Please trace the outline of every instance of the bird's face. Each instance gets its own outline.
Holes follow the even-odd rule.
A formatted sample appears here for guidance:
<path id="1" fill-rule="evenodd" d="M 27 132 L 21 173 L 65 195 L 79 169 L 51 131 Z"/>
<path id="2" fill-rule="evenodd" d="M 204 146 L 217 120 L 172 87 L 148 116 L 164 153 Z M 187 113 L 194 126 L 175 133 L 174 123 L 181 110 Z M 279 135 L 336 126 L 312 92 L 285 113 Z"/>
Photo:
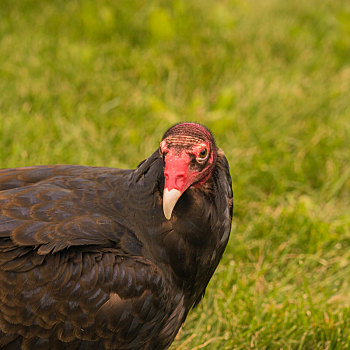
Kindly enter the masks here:
<path id="1" fill-rule="evenodd" d="M 200 124 L 190 123 L 182 123 L 174 126 L 165 133 L 160 144 L 160 151 L 163 157 L 164 163 L 164 171 L 165 183 L 163 195 L 163 209 L 165 217 L 170 221 L 172 212 L 180 196 L 192 185 L 198 187 L 202 186 L 210 177 L 216 161 L 216 157 L 217 153 L 214 139 L 210 131 Z"/>

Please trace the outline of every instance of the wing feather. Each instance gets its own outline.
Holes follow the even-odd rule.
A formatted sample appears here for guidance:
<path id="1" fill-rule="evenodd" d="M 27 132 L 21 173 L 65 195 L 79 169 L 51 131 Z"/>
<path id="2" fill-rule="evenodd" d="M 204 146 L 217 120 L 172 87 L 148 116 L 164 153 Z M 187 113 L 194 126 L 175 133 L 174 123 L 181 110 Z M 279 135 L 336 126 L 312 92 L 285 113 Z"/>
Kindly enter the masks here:
<path id="1" fill-rule="evenodd" d="M 64 349 L 70 343 L 69 349 L 87 349 L 94 344 L 95 348 L 118 349 L 150 349 L 163 348 L 164 344 L 152 344 L 148 341 L 166 324 L 168 318 L 181 303 L 173 295 L 161 270 L 148 260 L 141 258 L 142 245 L 133 232 L 124 225 L 123 218 L 125 209 L 119 199 L 113 196 L 111 176 L 105 176 L 110 169 L 95 171 L 91 168 L 64 166 L 0 169 L 0 345 L 21 343 L 19 336 L 23 337 L 23 349 Z M 114 174 L 128 174 L 119 172 Z"/>
<path id="2" fill-rule="evenodd" d="M 36 338 L 46 338 L 55 334 L 61 342 L 90 341 L 97 341 L 97 336 L 103 338 L 108 348 L 119 349 L 118 344 L 132 343 L 134 339 L 138 338 L 138 345 L 147 343 L 156 328 L 165 323 L 175 306 L 171 300 L 171 293 L 161 272 L 155 265 L 140 258 L 118 257 L 117 252 L 93 253 L 76 248 L 55 254 L 46 255 L 39 265 L 35 258 L 31 260 L 31 264 L 24 272 L 22 265 L 0 268 L 1 291 L 0 296 L 0 327 L 4 332 L 22 334 L 27 345 L 40 340 Z M 34 251 L 30 251 L 27 257 L 39 255 Z M 0 344 L 5 340 L 0 337 Z M 134 349 L 132 346 L 124 349 Z"/>
<path id="3" fill-rule="evenodd" d="M 122 172 L 102 167 L 97 172 L 94 168 L 75 166 L 53 166 L 51 167 L 36 167 L 0 170 L 0 237 L 11 239 L 16 246 L 31 246 L 38 249 L 39 254 L 47 254 L 51 252 L 58 252 L 71 246 L 86 245 L 108 245 L 112 242 L 117 245 L 123 235 L 133 235 L 125 226 L 123 222 L 123 206 L 110 188 L 111 184 L 104 173 L 118 174 Z"/>

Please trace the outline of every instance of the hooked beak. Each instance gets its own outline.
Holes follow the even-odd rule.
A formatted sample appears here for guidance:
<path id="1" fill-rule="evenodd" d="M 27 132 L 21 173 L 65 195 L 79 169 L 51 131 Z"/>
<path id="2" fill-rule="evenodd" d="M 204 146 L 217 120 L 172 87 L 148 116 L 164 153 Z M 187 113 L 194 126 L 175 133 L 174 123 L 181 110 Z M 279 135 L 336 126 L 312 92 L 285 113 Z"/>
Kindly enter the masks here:
<path id="1" fill-rule="evenodd" d="M 167 220 L 171 219 L 172 212 L 175 206 L 175 205 L 182 194 L 179 190 L 175 189 L 168 190 L 168 188 L 164 188 L 163 199 L 163 211 L 165 216 Z"/>
<path id="2" fill-rule="evenodd" d="M 163 195 L 163 211 L 165 216 L 167 220 L 170 220 L 172 215 L 173 210 L 177 202 L 181 196 L 191 183 L 191 173 L 189 170 L 190 157 L 185 153 L 179 154 L 169 152 L 165 160 L 165 167 L 164 171 L 165 183 Z"/>

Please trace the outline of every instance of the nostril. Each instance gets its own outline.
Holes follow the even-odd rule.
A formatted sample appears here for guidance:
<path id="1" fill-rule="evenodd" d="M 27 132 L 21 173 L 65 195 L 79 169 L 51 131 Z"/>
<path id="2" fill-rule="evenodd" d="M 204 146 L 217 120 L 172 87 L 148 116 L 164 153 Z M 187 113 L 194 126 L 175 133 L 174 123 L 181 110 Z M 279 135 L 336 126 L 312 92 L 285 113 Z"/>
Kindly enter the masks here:
<path id="1" fill-rule="evenodd" d="M 178 187 L 182 187 L 184 185 L 185 181 L 185 174 L 177 174 L 175 177 L 175 182 Z"/>
<path id="2" fill-rule="evenodd" d="M 185 185 L 187 181 L 186 173 L 184 172 L 174 172 L 166 170 L 164 172 L 165 182 L 165 186 L 169 189 L 176 188 L 174 189 L 182 190 Z"/>

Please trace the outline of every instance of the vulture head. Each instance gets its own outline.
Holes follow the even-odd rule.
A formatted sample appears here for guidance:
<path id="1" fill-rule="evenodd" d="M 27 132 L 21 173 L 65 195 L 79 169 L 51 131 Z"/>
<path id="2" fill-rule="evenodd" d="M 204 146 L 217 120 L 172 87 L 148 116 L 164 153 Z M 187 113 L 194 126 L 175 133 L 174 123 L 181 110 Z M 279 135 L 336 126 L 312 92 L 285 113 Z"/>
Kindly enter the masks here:
<path id="1" fill-rule="evenodd" d="M 213 136 L 209 130 L 202 125 L 195 123 L 181 123 L 170 128 L 163 136 L 160 146 L 160 152 L 163 158 L 164 164 L 164 172 L 165 182 L 163 194 L 163 209 L 166 219 L 170 220 L 174 208 L 181 195 L 191 186 L 200 187 L 210 178 L 217 159 L 217 150 Z"/>

